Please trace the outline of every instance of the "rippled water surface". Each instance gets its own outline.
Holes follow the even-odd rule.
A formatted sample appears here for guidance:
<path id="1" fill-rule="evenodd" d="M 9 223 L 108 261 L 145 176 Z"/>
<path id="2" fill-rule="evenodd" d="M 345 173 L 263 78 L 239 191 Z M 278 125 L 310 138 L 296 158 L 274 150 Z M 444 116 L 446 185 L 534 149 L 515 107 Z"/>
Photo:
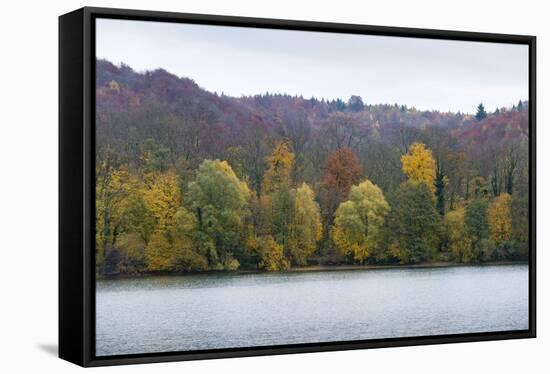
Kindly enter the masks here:
<path id="1" fill-rule="evenodd" d="M 96 355 L 107 355 L 303 343 L 426 335 L 528 329 L 528 267 L 524 265 L 503 266 L 478 266 L 439 268 L 421 268 L 269 274 L 214 274 L 101 280 L 97 281 L 96 300 Z"/>

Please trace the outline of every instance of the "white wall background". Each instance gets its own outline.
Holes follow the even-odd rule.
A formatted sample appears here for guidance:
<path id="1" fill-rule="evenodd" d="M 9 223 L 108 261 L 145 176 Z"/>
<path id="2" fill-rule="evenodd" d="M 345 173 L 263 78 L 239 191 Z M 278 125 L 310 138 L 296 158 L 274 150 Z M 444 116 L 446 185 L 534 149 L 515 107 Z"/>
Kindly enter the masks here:
<path id="1" fill-rule="evenodd" d="M 135 0 L 79 1 L 58 0 L 54 2 L 14 0 L 3 2 L 0 25 L 0 251 L 0 371 L 5 373 L 32 372 L 74 373 L 78 367 L 56 358 L 57 340 L 57 16 L 85 5 L 292 19 L 505 33 L 531 34 L 538 36 L 538 221 L 538 339 L 529 340 L 476 343 L 265 357 L 118 367 L 94 369 L 96 373 L 186 372 L 191 373 L 282 373 L 286 372 L 345 373 L 359 372 L 418 373 L 534 373 L 549 372 L 548 354 L 550 350 L 549 303 L 548 293 L 550 258 L 546 252 L 550 234 L 545 216 L 550 207 L 550 175 L 547 166 L 550 161 L 550 108 L 545 108 L 549 102 L 550 30 L 545 2 L 538 0 L 492 1 L 464 0 L 449 2 L 424 0 L 332 1 L 328 2 L 287 0 L 267 1 L 248 0 L 156 1 Z"/>

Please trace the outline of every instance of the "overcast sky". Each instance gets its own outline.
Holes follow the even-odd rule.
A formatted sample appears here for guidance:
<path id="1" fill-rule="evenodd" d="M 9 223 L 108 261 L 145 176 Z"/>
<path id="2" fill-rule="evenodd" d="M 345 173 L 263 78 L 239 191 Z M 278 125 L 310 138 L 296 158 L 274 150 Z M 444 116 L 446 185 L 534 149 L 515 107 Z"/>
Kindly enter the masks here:
<path id="1" fill-rule="evenodd" d="M 98 58 L 106 59 L 116 64 L 125 63 L 138 72 L 162 68 L 181 77 L 188 77 L 207 90 L 234 96 L 251 95 L 265 92 L 295 94 L 307 97 L 348 99 L 352 95 L 360 95 L 366 104 L 398 103 L 426 110 L 473 112 L 478 103 L 483 102 L 488 110 L 503 106 L 510 106 L 519 100 L 528 98 L 528 46 L 522 45 L 465 42 L 374 36 L 181 24 L 153 22 L 97 19 L 96 49 Z"/>

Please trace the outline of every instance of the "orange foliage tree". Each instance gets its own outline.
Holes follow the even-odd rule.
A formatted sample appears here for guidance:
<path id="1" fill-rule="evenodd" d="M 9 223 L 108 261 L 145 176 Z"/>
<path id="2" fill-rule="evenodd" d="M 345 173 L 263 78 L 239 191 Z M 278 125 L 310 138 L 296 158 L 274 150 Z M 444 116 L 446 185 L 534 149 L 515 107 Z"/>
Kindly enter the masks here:
<path id="1" fill-rule="evenodd" d="M 322 182 L 322 192 L 321 199 L 323 210 L 322 214 L 323 218 L 323 232 L 325 241 L 328 240 L 330 228 L 333 223 L 335 213 L 340 203 L 347 199 L 352 186 L 360 181 L 361 173 L 361 166 L 358 159 L 352 149 L 348 148 L 342 148 L 334 151 L 329 154 L 325 165 L 325 173 Z"/>

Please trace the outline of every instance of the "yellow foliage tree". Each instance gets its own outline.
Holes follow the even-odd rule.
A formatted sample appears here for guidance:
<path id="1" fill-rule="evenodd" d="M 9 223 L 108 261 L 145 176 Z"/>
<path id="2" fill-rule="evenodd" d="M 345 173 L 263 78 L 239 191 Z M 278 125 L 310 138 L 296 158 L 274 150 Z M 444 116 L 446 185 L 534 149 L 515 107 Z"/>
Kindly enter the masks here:
<path id="1" fill-rule="evenodd" d="M 308 257 L 315 251 L 317 242 L 322 238 L 322 228 L 320 210 L 319 206 L 314 199 L 314 193 L 310 187 L 304 182 L 295 192 L 293 218 L 291 227 L 290 250 L 290 254 L 295 262 L 300 265 L 304 265 Z"/>
<path id="2" fill-rule="evenodd" d="M 113 244 L 116 240 L 116 235 L 117 229 L 120 225 L 123 218 L 129 195 L 136 189 L 138 182 L 129 172 L 126 168 L 114 169 L 105 163 L 98 165 L 96 173 L 96 249 L 98 257 L 97 263 L 101 263 L 105 254 L 106 247 Z"/>
<path id="3" fill-rule="evenodd" d="M 142 188 L 142 194 L 146 207 L 155 220 L 156 226 L 156 231 L 161 232 L 165 232 L 174 225 L 176 214 L 180 205 L 180 194 L 181 196 L 179 181 L 177 175 L 173 172 L 163 172 L 165 173 L 157 172 L 148 173 L 144 178 L 145 182 Z"/>
<path id="4" fill-rule="evenodd" d="M 113 80 L 112 79 L 109 83 L 109 89 L 114 91 L 119 92 L 120 90 L 120 85 L 117 81 Z"/>
<path id="5" fill-rule="evenodd" d="M 380 188 L 367 179 L 358 185 L 352 187 L 350 194 L 350 199 L 339 206 L 336 212 L 332 234 L 333 241 L 340 252 L 345 255 L 352 254 L 356 260 L 362 263 L 368 256 L 371 251 L 379 242 L 381 230 L 384 224 L 385 218 L 390 208 Z"/>
<path id="6" fill-rule="evenodd" d="M 286 140 L 276 144 L 272 154 L 266 158 L 267 165 L 267 169 L 264 175 L 262 190 L 264 194 L 269 194 L 278 190 L 283 186 L 290 186 L 290 180 L 291 172 L 294 160 L 294 155 L 291 151 L 289 142 Z"/>
<path id="7" fill-rule="evenodd" d="M 444 227 L 448 242 L 447 246 L 454 260 L 461 262 L 469 262 L 473 260 L 472 242 L 467 232 L 464 218 L 465 216 L 465 207 L 461 207 L 457 209 L 449 212 L 444 217 Z"/>
<path id="8" fill-rule="evenodd" d="M 171 271 L 173 254 L 171 245 L 164 234 L 160 232 L 155 232 L 150 239 L 145 250 L 145 254 L 147 261 L 147 267 L 149 271 Z"/>
<path id="9" fill-rule="evenodd" d="M 258 241 L 258 249 L 260 256 L 260 263 L 259 261 L 260 268 L 264 269 L 268 271 L 273 271 L 288 270 L 290 267 L 290 263 L 285 257 L 283 246 L 279 244 L 275 241 L 271 235 L 264 236 L 266 237 L 261 237 Z"/>
<path id="10" fill-rule="evenodd" d="M 257 204 L 256 214 L 254 217 L 256 221 L 256 230 L 259 235 L 268 235 L 272 234 L 271 226 L 273 218 L 272 217 L 272 198 L 268 195 L 263 194 L 258 197 Z"/>
<path id="11" fill-rule="evenodd" d="M 487 217 L 491 239 L 498 245 L 504 241 L 508 241 L 511 239 L 512 229 L 511 195 L 504 193 L 496 197 L 489 206 L 487 212 Z"/>
<path id="12" fill-rule="evenodd" d="M 413 143 L 406 154 L 401 157 L 402 169 L 404 173 L 412 182 L 425 183 L 433 193 L 435 189 L 434 183 L 436 174 L 436 165 L 431 150 L 421 143 Z"/>
<path id="13" fill-rule="evenodd" d="M 204 270 L 208 270 L 208 261 L 205 253 L 197 253 L 194 247 L 194 242 L 198 227 L 196 217 L 184 208 L 180 207 L 175 216 L 175 224 L 170 231 L 171 244 L 172 248 L 171 252 L 171 268 L 176 271 L 183 271 Z"/>

